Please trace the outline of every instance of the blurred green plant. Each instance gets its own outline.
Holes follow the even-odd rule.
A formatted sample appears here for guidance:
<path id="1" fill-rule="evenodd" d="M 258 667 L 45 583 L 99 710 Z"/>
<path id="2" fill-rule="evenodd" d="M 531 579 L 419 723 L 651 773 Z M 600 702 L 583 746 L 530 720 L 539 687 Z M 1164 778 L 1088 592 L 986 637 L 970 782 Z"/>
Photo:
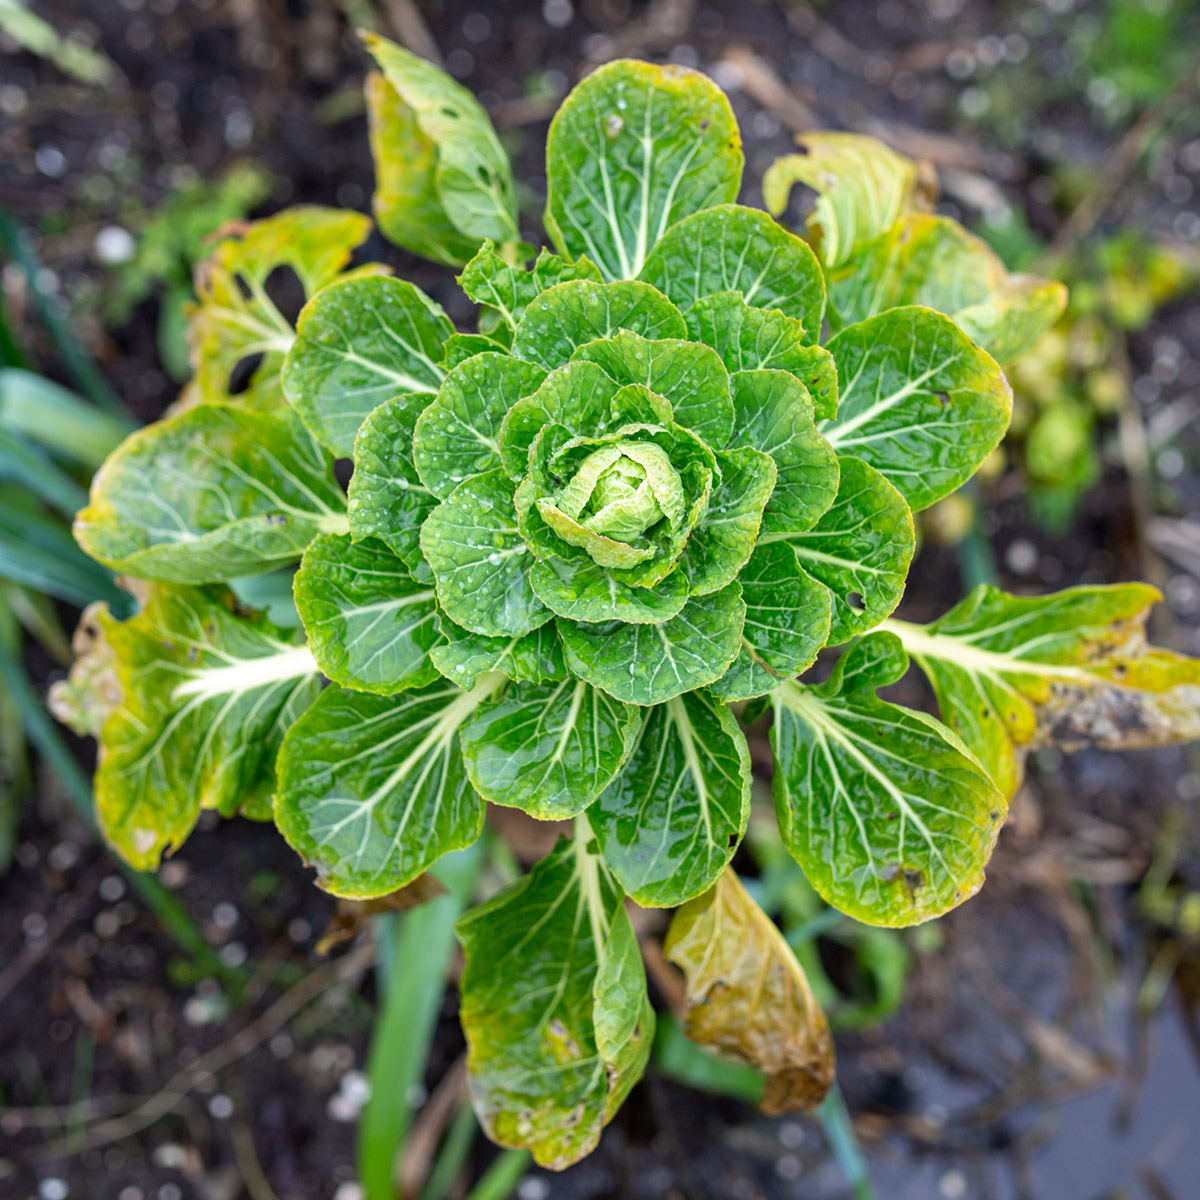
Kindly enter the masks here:
<path id="1" fill-rule="evenodd" d="M 75 40 L 62 37 L 52 24 L 36 14 L 21 0 L 0 0 L 0 31 L 8 35 L 21 48 L 49 61 L 65 74 L 85 84 L 100 85 L 110 82 L 115 73 L 114 64 L 106 55 Z"/>

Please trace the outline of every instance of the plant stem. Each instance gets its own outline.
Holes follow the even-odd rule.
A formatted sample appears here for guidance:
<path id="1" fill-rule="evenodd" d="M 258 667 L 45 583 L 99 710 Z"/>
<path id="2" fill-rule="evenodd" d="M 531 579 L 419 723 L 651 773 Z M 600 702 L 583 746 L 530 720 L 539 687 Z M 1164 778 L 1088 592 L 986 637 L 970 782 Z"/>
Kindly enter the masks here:
<path id="1" fill-rule="evenodd" d="M 836 1081 L 815 1114 L 831 1149 L 851 1187 L 854 1200 L 876 1200 L 865 1160 L 839 1086 Z"/>
<path id="2" fill-rule="evenodd" d="M 502 1152 L 468 1194 L 467 1200 L 506 1200 L 526 1173 L 530 1164 L 531 1156 L 528 1151 L 508 1149 Z"/>

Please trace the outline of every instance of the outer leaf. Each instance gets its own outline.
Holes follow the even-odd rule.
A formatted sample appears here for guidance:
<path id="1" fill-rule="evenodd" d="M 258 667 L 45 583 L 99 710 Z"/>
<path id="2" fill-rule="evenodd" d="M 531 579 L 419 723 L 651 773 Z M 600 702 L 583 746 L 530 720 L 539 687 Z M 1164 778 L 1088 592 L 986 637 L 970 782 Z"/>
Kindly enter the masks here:
<path id="1" fill-rule="evenodd" d="M 436 390 L 446 374 L 440 363 L 443 344 L 454 330 L 443 310 L 410 282 L 389 278 L 374 277 L 348 280 L 323 289 L 303 308 L 298 324 L 297 335 L 282 372 L 287 398 L 319 440 L 341 458 L 351 456 L 359 426 L 376 407 L 397 394 Z"/>
<path id="2" fill-rule="evenodd" d="M 524 636 L 492 638 L 469 632 L 441 616 L 439 626 L 448 644 L 433 647 L 431 658 L 438 670 L 453 682 L 464 688 L 474 688 L 478 676 L 485 672 L 498 672 L 518 682 L 541 683 L 565 678 L 567 674 L 555 624 L 549 623 Z"/>
<path id="3" fill-rule="evenodd" d="M 584 624 L 560 619 L 559 628 L 569 670 L 618 699 L 638 705 L 657 705 L 678 695 L 707 685 L 723 675 L 737 654 L 746 610 L 735 582 L 716 593 L 691 599 L 675 617 L 660 624 Z"/>
<path id="4" fill-rule="evenodd" d="M 433 576 L 421 553 L 419 543 L 419 528 L 438 500 L 421 481 L 413 461 L 413 435 L 417 418 L 435 397 L 427 392 L 395 397 L 376 408 L 364 422 L 355 441 L 354 468 L 348 491 L 348 511 L 351 536 L 356 541 L 374 537 L 383 541 L 404 562 L 419 583 L 427 583 Z"/>
<path id="5" fill-rule="evenodd" d="M 740 653 L 727 674 L 711 686 L 714 693 L 724 701 L 745 700 L 768 693 L 786 679 L 800 674 L 815 662 L 818 652 L 829 641 L 833 603 L 830 591 L 801 567 L 793 550 L 782 544 L 760 544 L 738 578 L 747 608 Z"/>
<path id="6" fill-rule="evenodd" d="M 433 589 L 416 584 L 399 559 L 375 539 L 352 544 L 349 534 L 320 536 L 309 546 L 295 579 L 295 599 L 314 655 L 325 677 L 351 688 L 386 695 L 433 682 L 438 675 L 429 658 L 429 650 L 438 640 Z"/>
<path id="7" fill-rule="evenodd" d="M 687 979 L 685 1033 L 701 1046 L 763 1070 L 767 1078 L 760 1107 L 771 1116 L 816 1106 L 833 1083 L 835 1054 L 829 1025 L 792 950 L 770 919 L 748 894 L 731 868 L 727 868 L 710 891 L 683 906 L 674 916 L 664 944 L 665 956 L 682 969 Z"/>
<path id="8" fill-rule="evenodd" d="M 660 289 L 684 311 L 705 296 L 721 292 L 740 292 L 747 304 L 761 308 L 775 308 L 802 322 L 812 342 L 819 336 L 825 303 L 825 282 L 817 259 L 807 244 L 759 210 L 729 204 L 701 211 L 673 225 L 648 258 L 638 277 Z"/>
<path id="9" fill-rule="evenodd" d="M 765 206 L 775 217 L 784 213 L 792 187 L 800 182 L 818 191 L 818 199 L 807 225 L 826 265 L 834 268 L 850 258 L 858 245 L 889 229 L 904 213 L 925 205 L 919 191 L 918 165 L 871 137 L 850 133 L 821 131 L 796 136 L 804 152 L 778 158 L 766 171 L 762 183 Z"/>
<path id="10" fill-rule="evenodd" d="M 95 783 L 97 814 L 106 838 L 128 863 L 141 870 L 154 869 L 163 854 L 183 844 L 204 807 L 229 815 L 271 793 L 275 755 L 287 729 L 319 692 L 317 666 L 307 648 L 293 644 L 292 632 L 279 629 L 261 616 L 241 617 L 230 611 L 225 593 L 188 588 L 151 588 L 145 608 L 127 622 L 116 622 L 104 608 L 89 613 L 102 632 L 96 654 L 85 655 L 73 670 L 71 692 L 56 699 L 79 712 L 80 697 L 91 694 L 89 731 L 98 733 L 101 749 Z"/>
<path id="11" fill-rule="evenodd" d="M 733 409 L 727 372 L 715 351 L 704 345 L 673 340 L 651 341 L 635 333 L 621 331 L 614 337 L 587 343 L 575 351 L 575 357 L 597 363 L 612 379 L 621 384 L 640 384 L 669 401 L 674 418 L 717 449 L 727 444 L 733 424 Z"/>
<path id="12" fill-rule="evenodd" d="M 613 572 L 587 559 L 551 558 L 534 563 L 530 571 L 530 583 L 539 599 L 558 615 L 572 620 L 592 622 L 620 621 L 642 624 L 662 622 L 676 616 L 688 598 L 688 581 L 683 571 L 675 571 L 652 587 L 634 586 L 621 581 Z"/>
<path id="13" fill-rule="evenodd" d="M 838 326 L 859 322 L 885 310 L 906 305 L 926 305 L 951 317 L 972 339 L 1001 363 L 1011 361 L 1031 346 L 1059 318 L 1067 302 L 1065 285 L 1026 274 L 1010 274 L 994 251 L 984 241 L 947 217 L 913 212 L 863 246 L 843 270 L 831 280 L 831 304 Z"/>
<path id="14" fill-rule="evenodd" d="M 318 873 L 318 885 L 336 895 L 362 899 L 389 894 L 411 882 L 447 852 L 473 844 L 482 830 L 485 807 L 468 782 L 459 745 L 459 728 L 504 681 L 500 675 L 485 675 L 470 693 L 443 682 L 390 698 L 330 687 L 286 736 L 278 761 L 279 785 L 274 804 L 275 821 L 286 839 Z"/>
<path id="15" fill-rule="evenodd" d="M 95 559 L 138 578 L 187 583 L 213 582 L 262 572 L 299 558 L 316 533 L 346 528 L 345 499 L 333 477 L 332 463 L 290 411 L 264 415 L 231 406 L 206 404 L 150 426 L 128 437 L 94 477 L 89 505 L 77 514 L 74 531 L 79 544 Z"/>
<path id="16" fill-rule="evenodd" d="M 833 906 L 867 924 L 897 926 L 915 924 L 943 914 L 979 890 L 1007 805 L 983 768 L 950 730 L 928 716 L 878 700 L 874 688 L 895 681 L 907 668 L 907 658 L 894 634 L 875 634 L 856 645 L 840 659 L 830 682 L 814 689 L 786 682 L 770 695 L 776 719 L 771 734 L 776 762 L 773 790 L 782 839 L 816 890 Z"/>
<path id="17" fill-rule="evenodd" d="M 579 347 L 591 341 L 612 337 L 623 328 L 650 338 L 686 338 L 687 327 L 682 314 L 665 296 L 647 284 L 636 281 L 603 284 L 577 279 L 556 285 L 540 295 L 533 306 L 527 309 L 516 331 L 512 349 L 513 355 L 552 370 L 568 361 Z"/>
<path id="18" fill-rule="evenodd" d="M 888 477 L 916 512 L 955 490 L 970 477 L 1003 436 L 1011 414 L 1011 389 L 993 358 L 979 350 L 951 320 L 925 307 L 896 308 L 843 330 L 827 344 L 838 368 L 840 395 L 837 419 L 822 430 L 839 453 L 857 455 Z"/>
<path id="19" fill-rule="evenodd" d="M 691 214 L 736 199 L 744 161 L 735 118 L 724 94 L 705 76 L 685 68 L 622 60 L 599 68 L 572 91 L 554 118 L 547 143 L 548 198 L 544 223 L 559 251 L 572 259 L 586 254 L 608 279 L 634 279 L 651 251 L 673 223 Z"/>
<path id="20" fill-rule="evenodd" d="M 530 873 L 463 917 L 457 927 L 467 960 L 460 984 L 462 1024 L 468 1040 L 468 1080 L 477 1115 L 489 1137 L 502 1145 L 530 1149 L 540 1165 L 561 1170 L 592 1151 L 605 1124 L 644 1069 L 653 1038 L 654 1016 L 645 995 L 645 973 L 621 896 L 604 867 L 587 849 L 581 836 L 575 843 L 562 843 Z"/>
<path id="21" fill-rule="evenodd" d="M 1073 588 L 1043 597 L 1017 597 L 983 584 L 937 622 L 924 627 L 897 621 L 887 623 L 932 682 L 944 717 L 988 769 L 1000 790 L 1010 797 L 1019 786 L 1026 749 L 1050 742 L 1070 751 L 1091 744 L 1118 749 L 1166 744 L 1200 737 L 1200 661 L 1147 645 L 1144 630 L 1149 608 L 1161 596 L 1144 583 Z"/>
<path id="22" fill-rule="evenodd" d="M 894 610 L 901 599 L 915 549 L 915 532 L 911 513 L 900 494 L 879 473 L 856 458 L 839 458 L 841 473 L 836 500 L 812 529 L 803 534 L 765 535 L 759 540 L 762 546 L 781 539 L 793 547 L 804 571 L 831 590 L 833 606 L 829 644 L 840 644 L 874 627 Z"/>
<path id="23" fill-rule="evenodd" d="M 643 906 L 673 907 L 709 889 L 731 859 L 746 829 L 750 810 L 750 760 L 745 738 L 730 710 L 703 691 L 691 692 L 649 709 L 626 766 L 587 814 L 607 864 L 625 891 Z"/>
<path id="24" fill-rule="evenodd" d="M 484 798 L 495 803 L 520 808 L 539 820 L 559 820 L 581 813 L 608 784 L 627 759 L 642 719 L 642 709 L 616 701 L 579 680 L 567 679 L 557 683 L 514 685 L 481 709 L 462 730 L 462 748 L 471 782 Z"/>
<path id="25" fill-rule="evenodd" d="M 499 468 L 463 481 L 452 494 L 432 511 L 421 529 L 420 540 L 423 554 L 433 570 L 439 603 L 451 620 L 469 630 L 493 637 L 527 634 L 549 620 L 552 614 L 535 596 L 527 578 L 530 560 L 525 542 L 518 529 L 513 504 L 513 487 Z"/>
<path id="26" fill-rule="evenodd" d="M 449 372 L 435 400 L 417 420 L 414 436 L 414 463 L 423 482 L 437 497 L 445 499 L 463 479 L 501 466 L 499 431 L 507 411 L 516 401 L 536 391 L 547 375 L 540 367 L 505 354 L 487 353 L 473 356 Z"/>
<path id="27" fill-rule="evenodd" d="M 488 117 L 473 95 L 436 67 L 383 38 L 368 33 L 365 44 L 419 130 L 413 162 L 387 163 L 386 181 L 397 181 L 401 169 L 416 171 L 412 191 L 406 196 L 376 195 L 376 210 L 386 234 L 399 233 L 398 243 L 422 255 L 431 249 L 423 238 L 423 222 L 401 212 L 400 205 L 411 196 L 419 197 L 425 209 L 430 203 L 428 151 L 433 150 L 432 189 L 448 222 L 464 238 L 476 244 L 486 238 L 503 243 L 518 240 L 517 211 L 511 165 Z M 431 229 L 438 249 L 461 254 L 461 241 L 445 238 L 445 221 L 438 220 Z M 373 149 L 379 162 L 393 147 L 391 140 L 377 139 Z"/>
<path id="28" fill-rule="evenodd" d="M 687 311 L 686 320 L 690 336 L 716 349 L 729 372 L 765 369 L 781 370 L 794 374 L 810 393 L 817 416 L 831 419 L 837 411 L 838 399 L 837 369 L 827 349 L 806 343 L 814 340 L 806 334 L 803 324 L 775 309 L 760 309 L 746 304 L 739 293 L 725 292 L 702 298 Z"/>

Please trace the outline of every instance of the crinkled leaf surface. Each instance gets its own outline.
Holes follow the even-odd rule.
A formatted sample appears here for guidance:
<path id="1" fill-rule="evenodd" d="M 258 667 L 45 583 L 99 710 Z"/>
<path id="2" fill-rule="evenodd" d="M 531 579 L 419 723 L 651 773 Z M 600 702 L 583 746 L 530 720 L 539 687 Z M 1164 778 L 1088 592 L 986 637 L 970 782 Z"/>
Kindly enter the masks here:
<path id="1" fill-rule="evenodd" d="M 727 868 L 709 891 L 682 907 L 674 916 L 664 944 L 664 954 L 686 974 L 686 1035 L 697 1044 L 762 1070 L 767 1078 L 760 1107 L 771 1116 L 817 1106 L 834 1081 L 835 1052 L 829 1025 L 792 950 L 766 913 L 755 903 L 731 868 Z"/>
<path id="2" fill-rule="evenodd" d="M 547 146 L 548 197 L 544 223 L 559 251 L 573 259 L 585 254 L 609 280 L 635 279 L 656 244 L 677 220 L 704 209 L 735 200 L 744 164 L 737 124 L 726 97 L 710 79 L 687 68 L 624 60 L 601 66 L 574 89 L 558 111 L 551 126 Z"/>
<path id="3" fill-rule="evenodd" d="M 277 766 L 279 782 L 274 805 L 275 822 L 289 843 L 317 872 L 319 886 L 333 894 L 359 900 L 389 894 L 415 879 L 445 853 L 471 845 L 482 831 L 485 806 L 468 781 L 459 744 L 459 728 L 504 681 L 500 675 L 484 675 L 469 693 L 441 680 L 424 688 L 386 697 L 330 686 L 292 729 L 283 743 Z"/>
<path id="4" fill-rule="evenodd" d="M 737 654 L 745 611 L 737 582 L 714 593 L 690 599 L 675 617 L 659 624 L 584 623 L 558 620 L 568 667 L 577 675 L 622 701 L 642 705 L 653 705 L 708 684 L 723 675 Z"/>
<path id="5" fill-rule="evenodd" d="M 540 1165 L 561 1170 L 594 1150 L 605 1125 L 644 1070 L 653 1038 L 654 1014 L 646 996 L 644 970 L 621 895 L 604 866 L 581 840 L 560 845 L 527 875 L 463 917 L 457 927 L 467 961 L 460 983 L 462 1024 L 468 1041 L 468 1081 L 475 1110 L 488 1136 L 501 1145 L 529 1149 Z"/>
<path id="6" fill-rule="evenodd" d="M 497 353 L 507 353 L 506 345 L 496 339 L 480 334 L 471 334 L 455 332 L 447 339 L 442 348 L 441 367 L 447 371 L 477 354 L 488 352 Z"/>
<path id="7" fill-rule="evenodd" d="M 627 764 L 587 814 L 607 864 L 625 891 L 643 906 L 672 907 L 701 894 L 711 886 L 733 856 L 747 826 L 750 808 L 750 759 L 746 740 L 730 710 L 706 691 L 694 690 L 648 709 Z"/>
<path id="8" fill-rule="evenodd" d="M 332 462 L 291 411 L 262 414 L 229 405 L 201 405 L 135 432 L 113 453 L 93 479 L 90 503 L 76 517 L 74 533 L 81 546 L 95 559 L 138 578 L 183 583 L 209 583 L 259 573 L 298 559 L 317 532 L 346 529 L 345 497 L 333 478 Z"/>
<path id="9" fill-rule="evenodd" d="M 515 681 L 537 683 L 566 678 L 567 673 L 555 624 L 551 622 L 526 635 L 493 638 L 470 632 L 441 617 L 438 625 L 448 643 L 433 647 L 431 659 L 442 674 L 462 688 L 473 688 L 479 675 L 486 672 L 498 672 Z"/>
<path id="10" fill-rule="evenodd" d="M 314 655 L 323 675 L 350 688 L 386 695 L 432 682 L 438 675 L 429 658 L 429 650 L 439 640 L 432 586 L 416 584 L 402 562 L 381 543 L 373 539 L 353 543 L 348 534 L 318 536 L 307 550 L 295 578 L 295 599 Z"/>
<path id="11" fill-rule="evenodd" d="M 372 277 L 348 280 L 323 289 L 306 305 L 299 318 L 296 340 L 284 366 L 283 381 L 288 400 L 320 441 L 340 457 L 350 457 L 361 422 L 380 404 L 398 394 L 436 390 L 446 374 L 440 363 L 443 344 L 454 329 L 443 310 L 410 282 L 391 278 Z"/>
<path id="12" fill-rule="evenodd" d="M 773 790 L 781 837 L 813 886 L 830 905 L 870 925 L 906 926 L 939 916 L 977 892 L 1008 805 L 979 762 L 949 729 L 926 715 L 879 700 L 874 689 L 897 680 L 907 668 L 907 658 L 895 634 L 876 633 L 855 645 L 842 656 L 829 683 L 814 688 L 785 682 L 770 695 L 774 716 L 771 738 L 776 763 Z"/>
<path id="13" fill-rule="evenodd" d="M 618 579 L 614 572 L 587 559 L 550 558 L 533 564 L 528 578 L 537 597 L 558 615 L 572 620 L 597 623 L 615 621 L 649 624 L 668 620 L 679 612 L 688 599 L 688 580 L 683 572 L 675 571 L 652 587 L 633 586 Z"/>
<path id="14" fill-rule="evenodd" d="M 730 204 L 710 208 L 682 220 L 670 228 L 648 258 L 638 277 L 658 288 L 684 311 L 705 296 L 723 292 L 739 292 L 748 306 L 778 309 L 803 324 L 811 342 L 819 335 L 825 302 L 825 282 L 817 259 L 807 244 L 758 210 Z"/>
<path id="15" fill-rule="evenodd" d="M 478 711 L 462 730 L 462 749 L 472 783 L 485 800 L 522 809 L 539 820 L 557 820 L 573 816 L 587 808 L 625 762 L 642 721 L 642 709 L 616 701 L 582 681 L 568 678 L 557 683 L 513 685 Z"/>
<path id="16" fill-rule="evenodd" d="M 933 684 L 943 717 L 985 765 L 1003 793 L 1011 796 L 1020 784 L 1024 752 L 1030 747 L 1051 743 L 1070 751 L 1091 744 L 1116 749 L 1161 745 L 1200 737 L 1200 661 L 1146 644 L 1145 624 L 1150 608 L 1160 597 L 1156 589 L 1145 584 L 1076 587 L 1042 597 L 1017 597 L 983 584 L 933 625 L 921 627 L 898 621 L 887 623 Z"/>
<path id="17" fill-rule="evenodd" d="M 840 331 L 827 345 L 838 366 L 839 402 L 837 418 L 821 428 L 838 453 L 859 457 L 888 477 L 916 512 L 951 492 L 968 479 L 1005 434 L 1011 412 L 1011 390 L 995 361 L 973 343 L 952 320 L 928 308 L 908 307 L 891 310 Z"/>

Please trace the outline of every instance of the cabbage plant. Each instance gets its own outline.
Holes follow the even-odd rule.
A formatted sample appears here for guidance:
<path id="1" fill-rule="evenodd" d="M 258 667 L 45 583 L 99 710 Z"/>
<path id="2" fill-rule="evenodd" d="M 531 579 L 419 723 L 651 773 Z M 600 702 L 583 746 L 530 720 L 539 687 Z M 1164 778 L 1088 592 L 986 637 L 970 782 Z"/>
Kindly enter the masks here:
<path id="1" fill-rule="evenodd" d="M 797 182 L 818 192 L 804 237 L 738 201 L 744 161 L 732 108 L 715 84 L 693 70 L 620 60 L 594 71 L 566 98 L 548 133 L 545 226 L 553 250 L 525 244 L 510 161 L 481 106 L 437 68 L 377 38 L 368 88 L 378 228 L 396 244 L 455 268 L 479 319 L 463 332 L 431 298 L 381 265 L 348 266 L 370 223 L 362 215 L 302 207 L 228 234 L 201 272 L 190 336 L 196 377 L 173 414 L 126 440 L 98 474 L 75 534 L 90 555 L 129 578 L 141 611 L 121 622 L 99 607 L 84 618 L 82 658 L 54 699 L 59 712 L 100 741 L 96 805 L 108 841 L 133 865 L 150 870 L 185 840 L 203 808 L 273 821 L 331 894 L 363 900 L 397 892 L 482 835 L 488 803 L 574 826 L 545 859 L 462 918 L 462 1004 L 472 1099 L 489 1136 L 561 1168 L 587 1154 L 647 1064 L 655 1025 L 629 905 L 676 909 L 664 949 L 685 974 L 688 1036 L 765 1072 L 764 1108 L 775 1113 L 818 1103 L 834 1077 L 830 1030 L 789 947 L 730 867 L 751 815 L 752 773 L 744 726 L 769 714 L 779 837 L 827 903 L 870 925 L 904 926 L 938 917 L 978 890 L 1028 748 L 1044 744 L 1141 746 L 1200 734 L 1198 663 L 1146 645 L 1142 625 L 1157 593 L 1139 583 L 1017 597 L 983 586 L 930 626 L 893 620 L 914 555 L 913 514 L 961 487 L 1005 433 L 1012 399 L 998 360 L 1019 355 L 1062 310 L 1060 285 L 1007 273 L 984 245 L 930 208 L 914 166 L 869 139 L 822 133 L 770 169 L 763 194 L 778 213 Z M 878 697 L 913 661 L 933 684 L 942 719 Z M 293 329 L 265 286 L 279 266 L 296 272 L 309 298 Z M 281 570 L 295 598 L 258 599 Z M 832 646 L 824 682 L 800 678 Z M 254 359 L 248 388 L 232 391 L 234 370 Z"/>

